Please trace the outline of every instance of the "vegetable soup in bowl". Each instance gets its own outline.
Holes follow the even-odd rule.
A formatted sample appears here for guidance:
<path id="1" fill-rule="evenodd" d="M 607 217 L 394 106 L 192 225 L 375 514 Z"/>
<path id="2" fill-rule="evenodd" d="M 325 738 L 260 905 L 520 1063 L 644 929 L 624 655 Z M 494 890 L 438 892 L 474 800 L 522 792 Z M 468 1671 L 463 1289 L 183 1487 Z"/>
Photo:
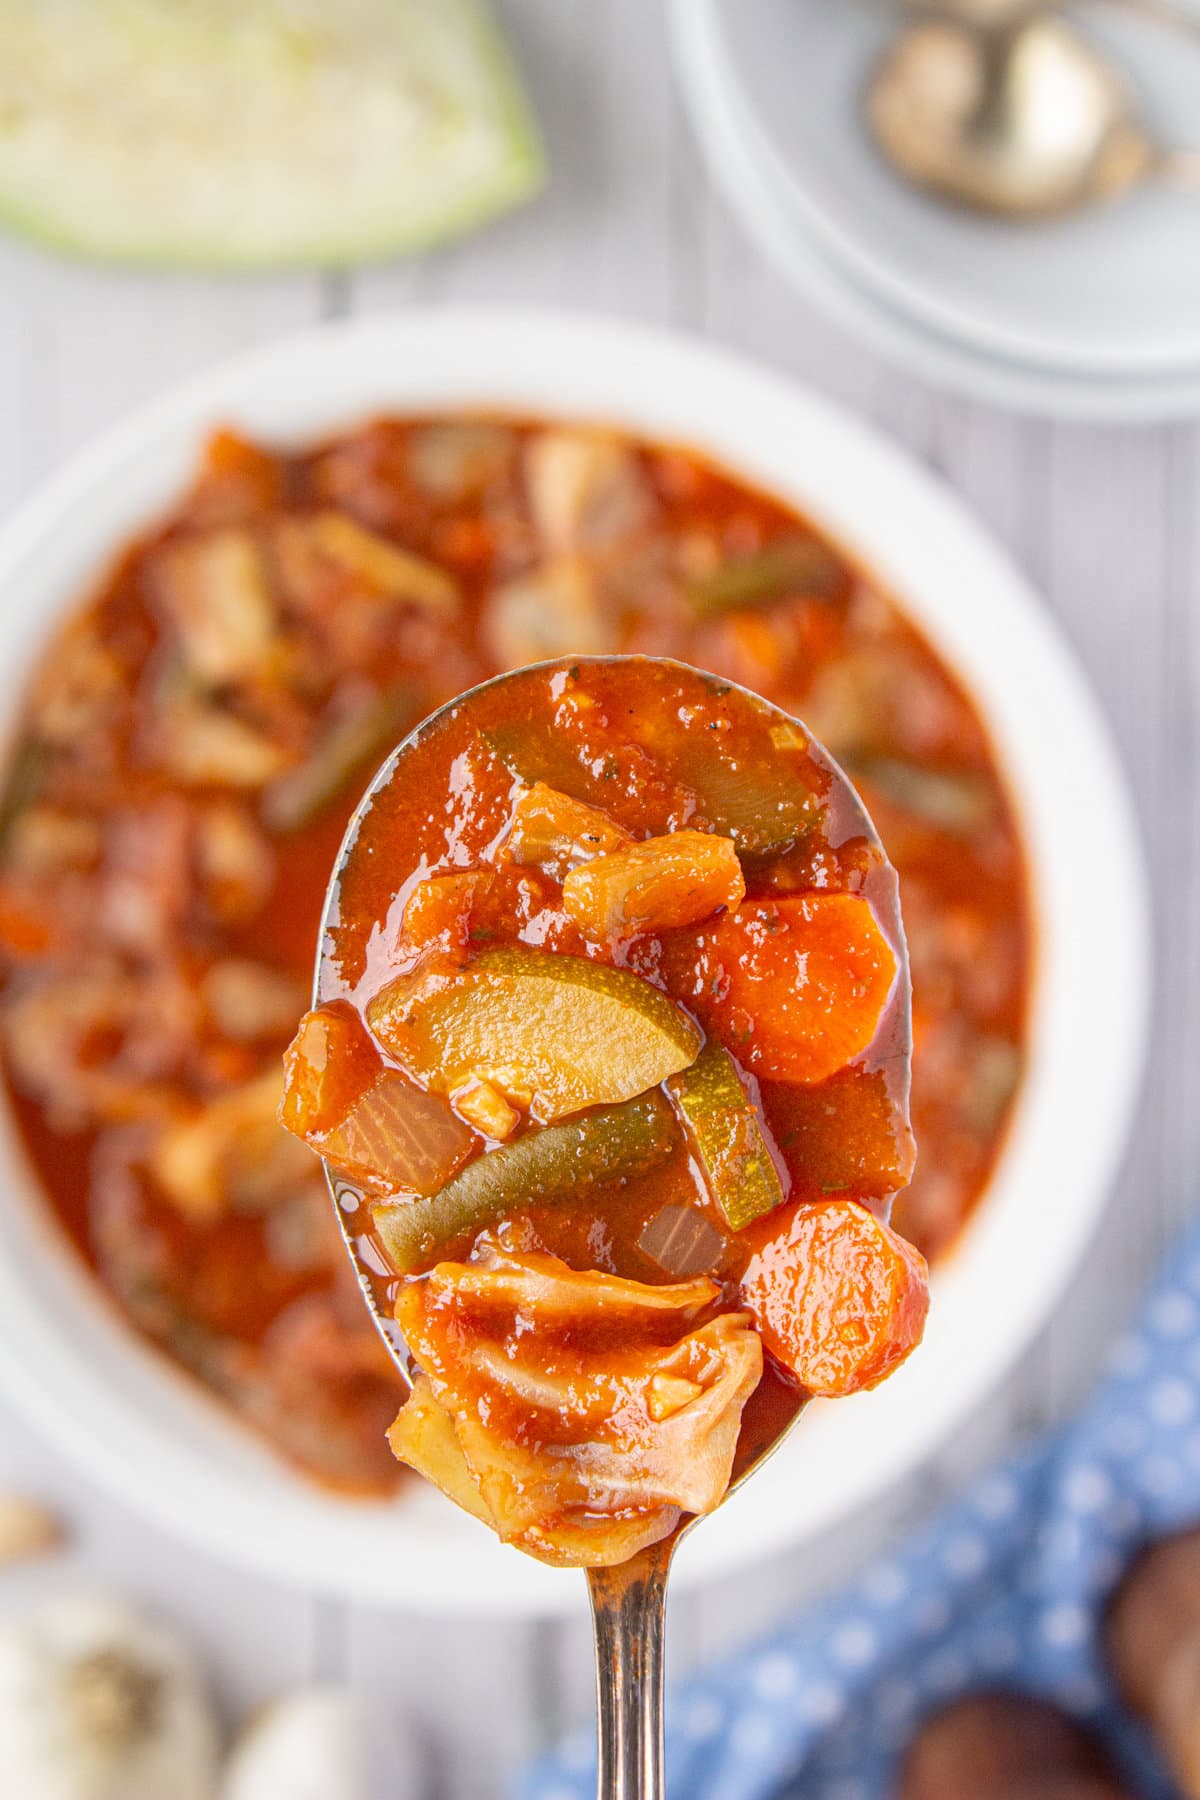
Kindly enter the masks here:
<path id="1" fill-rule="evenodd" d="M 263 353 L 180 392 L 63 478 L 15 524 L 0 555 L 0 588 L 30 596 L 12 635 L 11 749 L 0 829 L 0 1041 L 13 1136 L 14 1194 L 0 1233 L 0 1277 L 23 1287 L 19 1320 L 54 1346 L 17 1385 L 52 1428 L 53 1396 L 84 1361 L 110 1437 L 84 1460 L 127 1492 L 118 1445 L 141 1459 L 155 1437 L 176 1461 L 152 1503 L 165 1521 L 267 1570 L 379 1598 L 382 1546 L 420 1539 L 422 1552 L 385 1581 L 386 1597 L 419 1606 L 559 1604 L 525 1564 L 474 1579 L 469 1531 L 398 1471 L 385 1440 L 398 1382 L 359 1298 L 315 1161 L 276 1125 L 284 1050 L 304 1009 L 327 876 L 352 807 L 379 760 L 425 716 L 487 676 L 545 658 L 637 653 L 686 661 L 804 718 L 855 781 L 899 873 L 913 979 L 913 1122 L 919 1162 L 894 1219 L 935 1265 L 932 1351 L 833 1425 L 818 1407 L 774 1467 L 705 1532 L 694 1567 L 721 1567 L 825 1523 L 910 1463 L 973 1401 L 1037 1322 L 1102 1196 L 1137 1064 L 1141 995 L 1140 892 L 1109 752 L 1071 666 L 1011 575 L 940 492 L 851 423 L 771 378 L 699 348 L 594 322 L 450 317 L 359 325 Z M 1083 1158 L 1058 1162 L 1050 1112 L 1092 1110 L 1068 1066 L 1098 1004 L 1059 913 L 1084 833 L 1103 814 L 1113 868 L 1096 931 L 1129 1029 L 1108 1056 L 1105 1130 Z M 826 1199 L 859 1191 L 863 1134 L 842 1132 L 845 1068 L 765 1102 L 779 1168 L 819 1165 Z M 1021 1208 L 1064 1179 L 1071 1187 L 1038 1280 L 1002 1318 Z M 558 818 L 553 740 L 524 780 L 531 866 L 590 822 Z M 788 1471 L 825 1433 L 835 1476 L 799 1507 Z M 1046 748 L 1045 694 L 1077 724 L 1069 753 Z M 480 1090 L 473 1126 L 501 1141 L 503 1095 Z M 761 830 L 737 776 L 718 770 L 726 805 Z M 495 756 L 512 768 L 520 736 L 497 717 Z M 371 1115 L 358 1150 L 369 1163 L 391 1126 Z M 80 526 L 68 553 L 54 541 L 73 505 Z M 201 1459 L 207 1505 L 182 1489 Z"/>

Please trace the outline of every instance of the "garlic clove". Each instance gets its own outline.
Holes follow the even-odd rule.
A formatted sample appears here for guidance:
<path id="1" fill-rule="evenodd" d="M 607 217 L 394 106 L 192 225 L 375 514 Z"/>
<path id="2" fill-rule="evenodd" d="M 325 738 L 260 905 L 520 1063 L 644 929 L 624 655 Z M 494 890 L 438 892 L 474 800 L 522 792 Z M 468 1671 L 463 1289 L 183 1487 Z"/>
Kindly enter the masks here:
<path id="1" fill-rule="evenodd" d="M 25 1494 L 0 1495 L 0 1566 L 10 1564 L 46 1554 L 61 1547 L 67 1536 L 62 1520 L 46 1506 Z"/>
<path id="2" fill-rule="evenodd" d="M 313 1689 L 286 1696 L 267 1706 L 251 1720 L 237 1741 L 225 1773 L 220 1800 L 275 1800 L 286 1793 L 288 1800 L 369 1800 L 368 1781 L 363 1743 L 365 1720 L 360 1706 L 348 1695 L 332 1689 Z"/>
<path id="3" fill-rule="evenodd" d="M 225 1772 L 219 1800 L 311 1800 L 377 1800 L 386 1793 L 388 1800 L 416 1800 L 422 1789 L 417 1755 L 401 1731 L 381 1743 L 377 1717 L 360 1699 L 342 1690 L 318 1687 L 284 1696 L 256 1714 L 240 1734 Z"/>
<path id="4" fill-rule="evenodd" d="M 218 1737 L 215 1715 L 189 1648 L 171 1627 L 147 1619 L 122 1602 L 100 1596 L 66 1594 L 27 1615 L 0 1625 L 0 1767 L 4 1772 L 4 1792 L 28 1800 L 190 1800 L 217 1800 Z"/>

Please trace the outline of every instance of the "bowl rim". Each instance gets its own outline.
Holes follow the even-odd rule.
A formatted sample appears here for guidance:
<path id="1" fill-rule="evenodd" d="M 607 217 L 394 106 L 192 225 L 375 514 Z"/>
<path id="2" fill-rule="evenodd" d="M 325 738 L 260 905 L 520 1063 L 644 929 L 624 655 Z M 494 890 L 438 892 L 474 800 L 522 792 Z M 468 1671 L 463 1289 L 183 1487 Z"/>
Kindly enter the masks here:
<path id="1" fill-rule="evenodd" d="M 993 1388 L 1046 1319 L 1099 1217 L 1137 1099 L 1149 1014 L 1148 910 L 1142 858 L 1125 778 L 1100 711 L 1064 641 L 1023 578 L 944 484 L 854 417 L 775 371 L 694 337 L 574 311 L 459 307 L 347 319 L 265 345 L 194 376 L 131 415 L 51 477 L 0 530 L 0 712 L 9 726 L 30 665 L 52 622 L 76 604 L 108 554 L 178 494 L 207 430 L 229 422 L 280 441 L 318 437 L 374 414 L 470 407 L 596 420 L 696 448 L 803 509 L 880 580 L 963 678 L 991 733 L 1024 829 L 1039 945 L 1030 1003 L 1031 1067 L 990 1189 L 953 1256 L 937 1270 L 927 1346 L 880 1391 L 816 1408 L 772 1463 L 684 1544 L 678 1574 L 685 1583 L 724 1574 L 834 1524 L 914 1470 Z M 34 1425 L 95 1481 L 178 1537 L 274 1580 L 412 1612 L 538 1616 L 578 1607 L 583 1587 L 504 1549 L 433 1494 L 414 1488 L 397 1504 L 346 1502 L 315 1491 L 123 1324 L 36 1198 L 5 1105 L 0 1111 L 0 1161 L 16 1202 L 0 1212 L 0 1383 Z M 401 1516 L 419 1536 L 420 1556 L 404 1560 Z M 794 1479 L 820 1455 L 822 1482 Z M 1079 1043 L 1103 1060 L 1080 1071 Z M 1089 905 L 1077 907 L 1085 854 Z M 1094 978 L 1104 953 L 1104 996 Z"/>

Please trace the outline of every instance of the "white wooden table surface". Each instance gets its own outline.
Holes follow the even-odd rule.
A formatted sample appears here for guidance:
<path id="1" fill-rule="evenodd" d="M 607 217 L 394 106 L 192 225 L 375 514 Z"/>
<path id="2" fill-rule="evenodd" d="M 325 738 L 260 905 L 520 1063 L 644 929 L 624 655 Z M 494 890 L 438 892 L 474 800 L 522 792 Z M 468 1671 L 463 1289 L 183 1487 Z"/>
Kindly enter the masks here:
<path id="1" fill-rule="evenodd" d="M 1171 1231 L 1192 1208 L 1200 1154 L 1195 1072 L 1200 1062 L 1200 426 L 1100 429 L 1024 421 L 935 391 L 879 364 L 809 313 L 764 266 L 711 191 L 672 85 L 663 16 L 649 0 L 508 0 L 506 10 L 547 132 L 554 180 L 544 199 L 481 236 L 422 261 L 356 275 L 225 282 L 110 273 L 64 263 L 0 240 L 0 506 L 7 507 L 69 452 L 163 385 L 228 353 L 321 318 L 446 300 L 566 302 L 697 330 L 771 361 L 871 418 L 950 479 L 1026 567 L 1067 630 L 1104 701 L 1132 773 L 1157 888 L 1158 999 L 1153 1057 L 1137 1135 L 1104 1226 L 1060 1314 L 1011 1380 L 935 1465 L 826 1543 L 676 1603 L 671 1627 L 674 1669 L 742 1636 L 835 1577 L 1021 1431 L 1065 1410 L 1079 1393 Z M 588 1648 L 581 1625 L 422 1626 L 255 1583 L 172 1543 L 88 1488 L 0 1409 L 0 1491 L 19 1486 L 58 1497 L 80 1531 L 70 1566 L 152 1601 L 196 1634 L 232 1716 L 280 1688 L 311 1679 L 346 1679 L 388 1699 L 404 1689 L 427 1743 L 427 1792 L 469 1798 L 499 1794 L 514 1763 L 590 1706 Z M 52 1577 L 29 1571 L 0 1578 L 0 1612 L 19 1606 Z"/>

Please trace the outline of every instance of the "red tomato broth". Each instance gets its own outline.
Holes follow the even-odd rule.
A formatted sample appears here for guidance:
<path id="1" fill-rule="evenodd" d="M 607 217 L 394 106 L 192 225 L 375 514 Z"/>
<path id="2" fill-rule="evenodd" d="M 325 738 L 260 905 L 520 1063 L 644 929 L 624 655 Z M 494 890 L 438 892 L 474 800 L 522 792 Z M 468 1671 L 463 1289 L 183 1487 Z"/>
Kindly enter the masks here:
<path id="1" fill-rule="evenodd" d="M 124 549 L 83 606 L 55 633 L 18 730 L 0 833 L 0 1019 L 6 1080 L 18 1126 L 50 1204 L 129 1318 L 323 1481 L 378 1488 L 396 1477 L 378 1433 L 395 1404 L 395 1383 L 366 1320 L 319 1179 L 306 1175 L 201 1218 L 164 1193 L 147 1165 L 163 1120 L 185 1120 L 277 1064 L 295 1017 L 247 1042 L 196 1008 L 200 984 L 232 958 L 288 979 L 302 1007 L 326 880 L 350 810 L 374 762 L 416 719 L 506 663 L 569 648 L 668 653 L 747 683 L 807 721 L 852 769 L 901 872 L 916 991 L 913 1117 L 923 1150 L 921 1167 L 896 1219 L 930 1254 L 946 1250 L 988 1180 L 1022 1071 L 1030 929 L 1022 851 L 1011 806 L 984 730 L 960 684 L 878 588 L 789 508 L 688 451 L 617 440 L 640 497 L 616 533 L 594 520 L 568 554 L 588 604 L 566 585 L 542 607 L 542 636 L 561 617 L 555 644 L 520 642 L 505 591 L 555 565 L 562 548 L 534 505 L 529 455 L 563 429 L 528 420 L 381 419 L 323 444 L 285 451 L 217 437 L 192 488 L 159 526 Z M 380 710 L 377 727 L 298 826 L 269 812 L 269 782 L 179 779 L 161 741 L 180 700 L 178 631 L 161 603 L 168 551 L 227 528 L 248 534 L 260 550 L 276 618 L 277 663 L 203 698 L 209 712 L 249 721 L 290 767 L 342 725 Z M 300 556 L 288 533 L 330 507 L 453 575 L 458 603 L 444 614 L 387 600 L 353 570 Z M 796 544 L 817 565 L 796 588 L 729 610 L 690 600 L 687 586 L 763 549 Z M 208 813 L 237 814 L 252 874 L 237 906 L 216 904 L 222 882 L 202 869 L 199 842 Z M 839 1164 L 818 1088 L 799 1117 L 776 1121 L 770 1082 L 762 1097 L 776 1133 L 822 1142 L 833 1189 L 864 1180 L 863 1166 Z M 105 986 L 144 999 L 124 1012 L 102 991 L 92 1026 L 67 1029 L 81 990 Z M 33 815 L 44 840 L 48 812 L 93 844 L 31 853 Z M 547 909 L 540 879 L 526 870 L 521 891 L 531 920 Z M 907 793 L 900 776 L 938 775 L 948 790 Z M 781 887 L 809 888 L 815 871 L 780 869 Z M 450 443 L 470 449 L 457 475 L 446 468 Z"/>

